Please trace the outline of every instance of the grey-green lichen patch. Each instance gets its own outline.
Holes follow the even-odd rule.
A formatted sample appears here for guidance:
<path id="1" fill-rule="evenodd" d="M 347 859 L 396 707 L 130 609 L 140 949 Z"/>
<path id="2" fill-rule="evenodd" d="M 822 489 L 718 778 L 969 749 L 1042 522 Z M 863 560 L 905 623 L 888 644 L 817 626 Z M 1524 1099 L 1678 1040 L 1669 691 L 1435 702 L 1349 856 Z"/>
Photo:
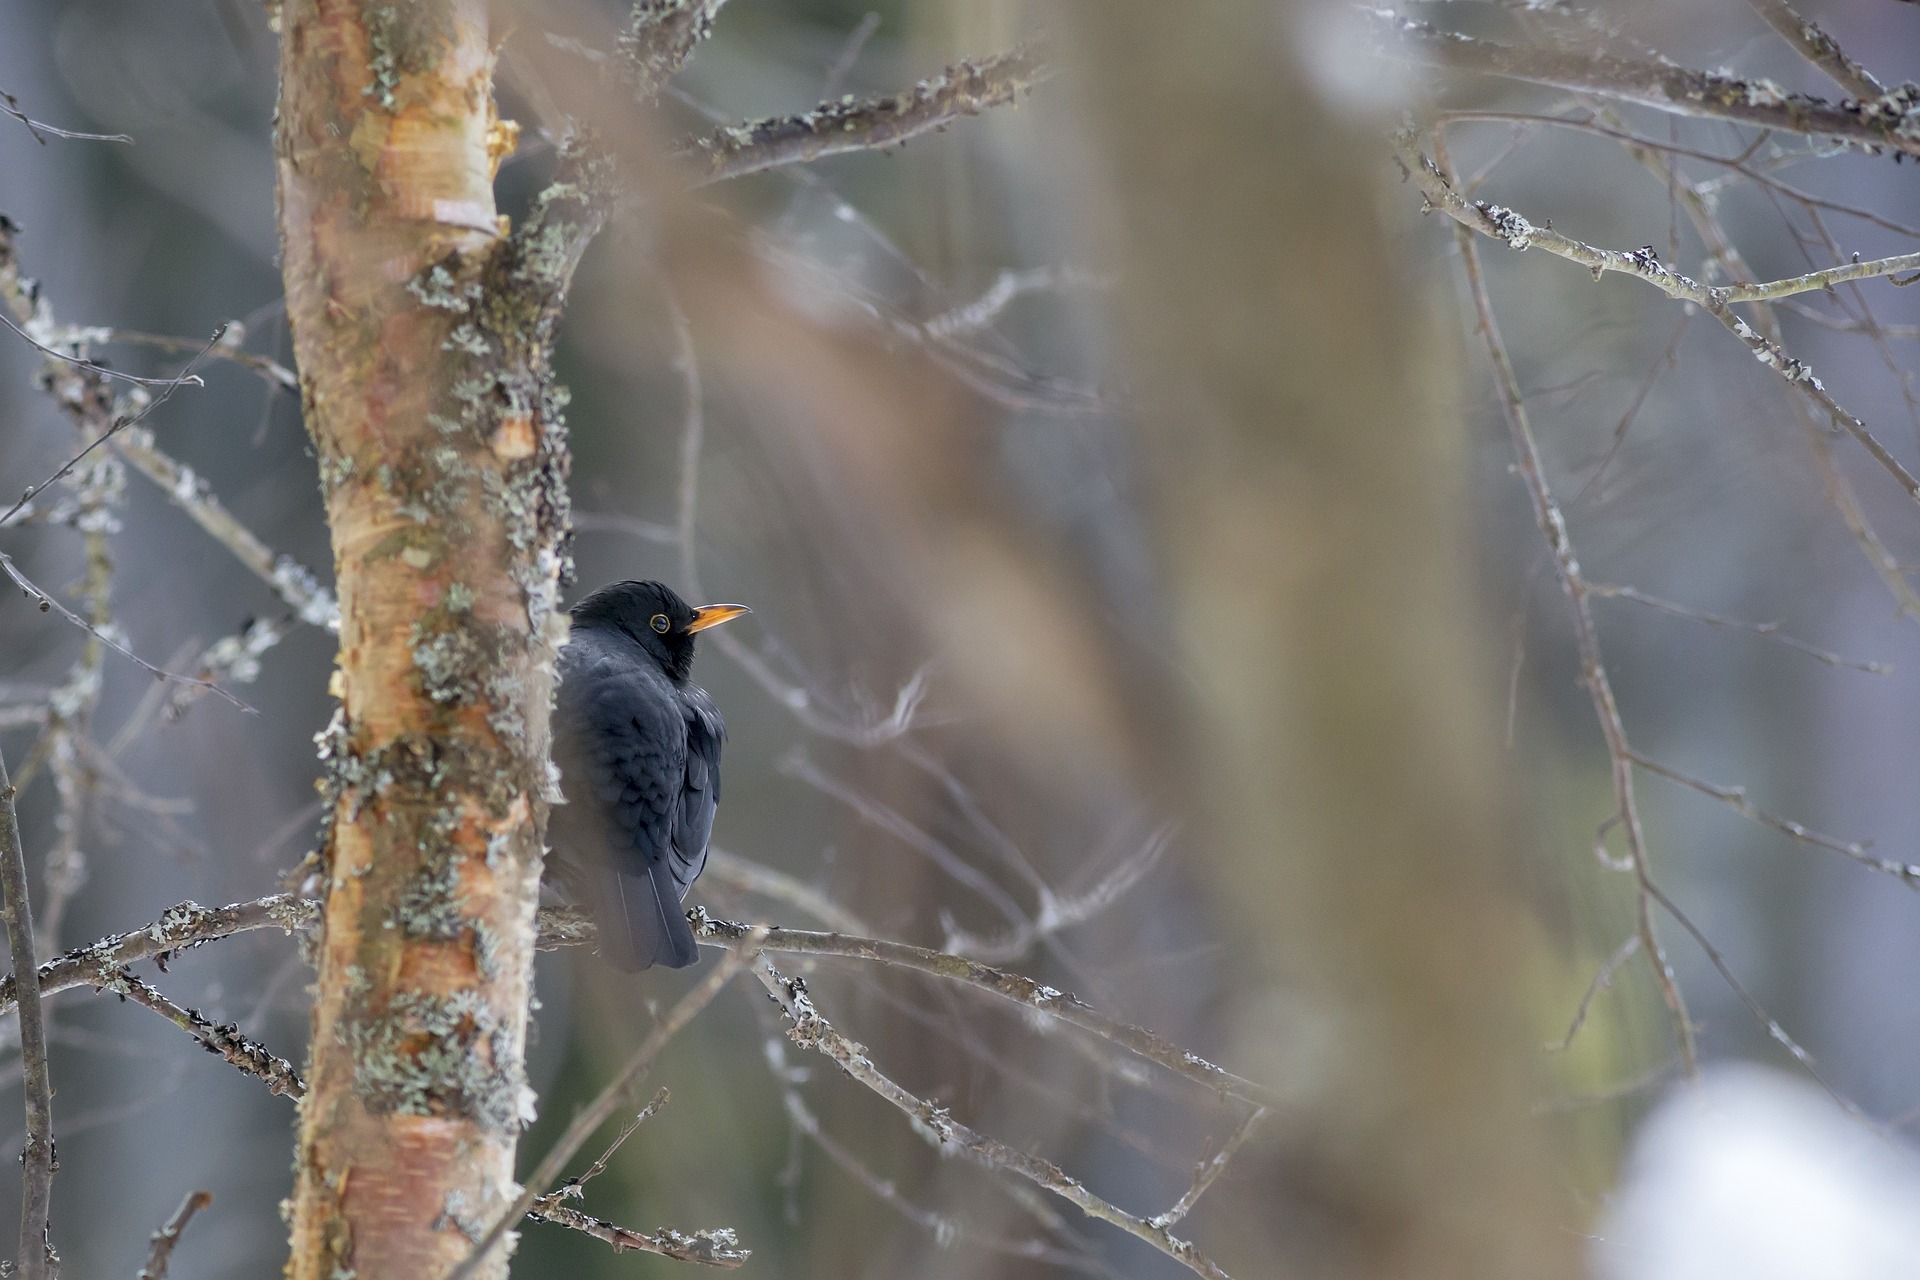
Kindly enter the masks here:
<path id="1" fill-rule="evenodd" d="M 410 280 L 407 285 L 409 291 L 427 306 L 459 313 L 468 312 L 472 302 L 480 298 L 481 290 L 477 283 L 458 281 L 446 264 L 437 263 Z"/>
<path id="2" fill-rule="evenodd" d="M 432 69 L 452 40 L 451 10 L 447 6 L 403 4 L 370 4 L 364 9 L 372 82 L 361 91 L 365 96 L 377 99 L 389 112 L 397 107 L 396 92 L 405 76 L 418 75 Z"/>
<path id="3" fill-rule="evenodd" d="M 492 353 L 492 345 L 472 323 L 462 323 L 454 328 L 447 339 L 442 345 L 442 350 L 459 350 L 476 357 L 485 357 Z"/>
<path id="4" fill-rule="evenodd" d="M 318 464 L 318 472 L 323 496 L 347 483 L 355 473 L 355 460 L 350 454 L 327 449 L 323 452 Z"/>
<path id="5" fill-rule="evenodd" d="M 461 705 L 476 702 L 481 693 L 476 679 L 485 653 L 468 628 L 432 629 L 427 622 L 415 623 L 410 644 L 413 663 L 418 673 L 421 690 L 435 703 Z"/>
<path id="6" fill-rule="evenodd" d="M 455 941 L 473 924 L 462 910 L 460 877 L 453 859 L 443 851 L 438 856 L 430 859 L 427 866 L 402 895 L 395 908 L 394 923 L 406 936 L 419 940 L 440 941 Z"/>
<path id="7" fill-rule="evenodd" d="M 385 1016 L 370 1015 L 353 1029 L 351 1040 L 356 1062 L 355 1092 L 370 1109 L 421 1115 L 452 1115 L 465 1117 L 499 1130 L 513 1126 L 522 1114 L 523 1067 L 508 1035 L 484 999 L 472 992 L 444 994 L 410 991 L 397 994 Z"/>
<path id="8" fill-rule="evenodd" d="M 421 690 L 435 703 L 445 706 L 468 706 L 485 702 L 497 710 L 503 700 L 519 695 L 518 663 L 512 656 L 520 646 L 510 629 L 476 616 L 472 610 L 474 599 L 471 587 L 455 583 L 442 593 L 441 601 L 415 623 L 410 633 L 409 647 Z"/>

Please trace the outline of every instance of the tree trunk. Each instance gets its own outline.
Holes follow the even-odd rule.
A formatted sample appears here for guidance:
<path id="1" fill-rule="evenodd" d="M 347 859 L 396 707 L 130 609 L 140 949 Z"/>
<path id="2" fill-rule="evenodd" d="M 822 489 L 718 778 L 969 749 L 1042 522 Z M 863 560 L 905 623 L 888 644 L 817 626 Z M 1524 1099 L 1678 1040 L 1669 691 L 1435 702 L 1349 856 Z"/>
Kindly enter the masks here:
<path id="1" fill-rule="evenodd" d="M 1474 636 L 1464 435 L 1424 284 L 1401 267 L 1380 217 L 1384 120 L 1359 96 L 1329 100 L 1368 69 L 1364 44 L 1343 42 L 1333 4 L 1212 1 L 1058 10 L 1074 41 L 1126 264 L 1127 308 L 1149 410 L 1142 417 L 1164 566 L 1174 589 L 1184 731 L 1166 763 L 1182 785 L 1193 851 L 1214 887 L 1215 925 L 1243 970 L 1237 1036 L 1224 1061 L 1302 1101 L 1275 1141 L 1244 1153 L 1220 1195 L 1221 1261 L 1264 1273 L 1387 1280 L 1571 1276 L 1580 1270 L 1573 1210 L 1532 1103 L 1539 1033 L 1528 1035 L 1515 982 L 1528 963 L 1523 904 L 1503 882 L 1509 846 L 1485 638 Z"/>
<path id="2" fill-rule="evenodd" d="M 547 358 L 557 308 L 591 224 L 574 189 L 555 189 L 516 236 L 496 219 L 491 178 L 514 133 L 494 115 L 487 7 L 483 0 L 443 0 L 386 7 L 329 0 L 287 0 L 282 13 L 281 95 L 276 142 L 287 310 L 332 534 L 341 617 L 336 717 L 320 739 L 332 808 L 321 868 L 325 908 L 292 1209 L 292 1280 L 440 1276 L 469 1252 L 471 1238 L 509 1201 L 517 1132 L 532 1111 L 523 1058 L 541 853 L 552 659 L 566 622 L 556 608 L 564 561 L 566 440 Z"/>

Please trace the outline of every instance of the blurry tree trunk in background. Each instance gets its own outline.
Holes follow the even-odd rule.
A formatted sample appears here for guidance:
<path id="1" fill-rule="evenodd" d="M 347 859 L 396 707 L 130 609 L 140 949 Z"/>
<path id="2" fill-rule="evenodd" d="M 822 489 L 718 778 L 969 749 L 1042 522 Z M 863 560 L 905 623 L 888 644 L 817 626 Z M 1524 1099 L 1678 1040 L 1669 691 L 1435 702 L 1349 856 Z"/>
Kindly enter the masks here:
<path id="1" fill-rule="evenodd" d="M 1167 763 L 1185 789 L 1186 847 L 1207 868 L 1228 953 L 1248 969 L 1241 993 L 1293 993 L 1284 1007 L 1243 1004 L 1226 1060 L 1302 1104 L 1256 1164 L 1243 1154 L 1215 1255 L 1237 1274 L 1256 1258 L 1312 1276 L 1530 1278 L 1576 1275 L 1579 1235 L 1531 1104 L 1536 1094 L 1514 981 L 1524 962 L 1520 907 L 1500 871 L 1506 827 L 1486 665 L 1471 636 L 1464 436 L 1436 335 L 1420 325 L 1433 302 L 1398 266 L 1376 214 L 1384 120 L 1345 102 L 1337 111 L 1316 93 L 1309 60 L 1360 54 L 1312 42 L 1340 20 L 1314 4 L 1217 3 L 1063 6 L 1120 233 L 1125 302 L 1147 382 L 1146 447 L 1165 570 L 1173 587 L 1187 734 Z"/>
<path id="2" fill-rule="evenodd" d="M 471 1238 L 510 1198 L 516 1136 L 530 1099 L 522 1067 L 538 880 L 549 701 L 564 508 L 564 446 L 546 367 L 551 326 L 578 247 L 575 227 L 544 204 L 517 237 L 504 235 L 493 210 L 492 175 L 512 136 L 493 116 L 492 59 L 484 0 L 382 6 L 291 0 L 284 4 L 277 158 L 287 306 L 331 529 L 342 620 L 335 691 L 343 706 L 322 742 L 333 806 L 323 861 L 325 912 L 296 1170 L 291 1277 L 439 1277 L 467 1254 Z"/>

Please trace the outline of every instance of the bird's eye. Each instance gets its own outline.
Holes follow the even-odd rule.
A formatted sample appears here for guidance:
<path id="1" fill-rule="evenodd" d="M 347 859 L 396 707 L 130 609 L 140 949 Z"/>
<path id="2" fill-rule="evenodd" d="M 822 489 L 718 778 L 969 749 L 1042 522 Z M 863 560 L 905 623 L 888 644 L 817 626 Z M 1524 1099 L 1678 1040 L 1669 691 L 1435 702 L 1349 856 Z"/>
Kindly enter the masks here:
<path id="1" fill-rule="evenodd" d="M 669 618 L 663 614 L 654 614 L 649 621 L 649 625 L 656 633 L 665 634 L 670 630 L 671 624 Z"/>

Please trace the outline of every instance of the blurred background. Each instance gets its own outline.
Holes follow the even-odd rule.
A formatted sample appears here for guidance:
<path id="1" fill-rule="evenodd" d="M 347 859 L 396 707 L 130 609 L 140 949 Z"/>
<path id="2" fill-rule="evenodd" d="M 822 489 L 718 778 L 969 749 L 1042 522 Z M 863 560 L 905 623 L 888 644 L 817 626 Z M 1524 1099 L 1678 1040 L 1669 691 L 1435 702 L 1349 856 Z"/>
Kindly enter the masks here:
<path id="1" fill-rule="evenodd" d="M 574 447 L 576 593 L 625 577 L 754 607 L 697 666 L 731 728 L 716 858 L 695 893 L 712 915 L 894 937 L 1003 963 L 1279 1089 L 1311 1116 L 1319 1079 L 1353 1069 L 1310 962 L 1266 967 L 1184 796 L 1207 794 L 1165 762 L 1202 723 L 1166 709 L 1208 683 L 1178 638 L 1195 617 L 1169 536 L 1169 452 L 1208 458 L 1211 405 L 1175 412 L 1135 355 L 1126 200 L 1125 138 L 1070 69 L 1026 99 L 890 154 L 844 156 L 703 191 L 696 212 L 735 237 L 781 320 L 756 325 L 660 267 L 661 226 L 643 214 L 615 223 L 581 269 L 559 348 Z M 1412 355 L 1372 372 L 1422 405 L 1411 454 L 1455 550 L 1408 567 L 1439 599 L 1408 610 L 1406 644 L 1440 617 L 1430 682 L 1469 707 L 1455 747 L 1486 766 L 1480 806 L 1521 1094 L 1572 1242 L 1652 1230 L 1612 1202 L 1637 1131 L 1681 1073 L 1671 1022 L 1643 956 L 1589 989 L 1634 930 L 1634 884 L 1594 852 L 1614 794 L 1562 596 L 1519 481 L 1450 233 L 1398 179 L 1384 135 L 1402 110 L 1444 114 L 1454 170 L 1537 223 L 1703 274 L 1678 185 L 1699 182 L 1759 279 L 1913 250 L 1917 175 L 1888 159 L 1773 138 L 1751 154 L 1773 186 L 1684 156 L 1663 179 L 1610 137 L 1510 117 L 1593 114 L 1556 92 L 1378 62 L 1337 9 L 1280 7 L 1254 50 L 1345 126 L 1324 162 L 1380 252 L 1312 240 L 1322 223 L 1276 212 L 1265 250 L 1378 278 Z M 1482 240 L 1490 292 L 1586 574 L 1713 618 L 1599 598 L 1591 603 L 1634 751 L 1880 858 L 1918 862 L 1913 726 L 1920 717 L 1920 637 L 1836 510 L 1778 380 L 1717 326 L 1637 282 Z M 17 256 L 60 322 L 202 342 L 233 320 L 245 352 L 290 364 L 276 261 L 272 132 L 277 44 L 256 4 L 17 0 L 0 15 L 0 86 L 32 118 L 135 142 L 47 140 L 0 118 L 0 208 L 18 227 Z M 652 1076 L 673 1098 L 590 1188 L 586 1209 L 637 1228 L 732 1226 L 766 1276 L 1183 1275 L 1138 1242 L 921 1142 L 892 1109 L 783 1041 L 765 998 L 742 985 L 679 1037 Z M 1708 1065 L 1758 1063 L 1807 1082 L 1851 1138 L 1898 1153 L 1920 1109 L 1920 903 L 1909 884 L 1643 771 L 1639 799 L 1660 884 L 1721 958 L 1665 918 L 1661 926 Z M 313 738 L 329 717 L 330 633 L 299 623 L 236 689 L 256 715 L 205 697 L 168 714 L 169 690 L 110 654 L 76 767 L 87 793 L 67 834 L 51 762 L 19 800 L 30 868 L 68 840 L 85 865 L 57 928 L 60 947 L 144 924 L 181 899 L 217 904 L 275 893 L 318 829 Z M 282 1261 L 293 1110 L 138 1008 L 76 992 L 52 999 L 60 1149 L 55 1225 L 71 1275 L 132 1273 L 152 1231 L 194 1186 L 218 1198 L 178 1248 L 176 1275 L 254 1276 Z M 979 997 L 867 966 L 804 965 L 823 1011 L 907 1086 L 1143 1215 L 1169 1206 L 1246 1110 Z M 664 135 L 899 87 L 1049 30 L 1098 49 L 1072 6 L 733 0 L 661 106 Z M 260 370 L 213 360 L 146 423 L 265 544 L 330 580 L 330 551 L 298 398 Z M 112 536 L 112 623 L 149 662 L 189 670 L 209 644 L 290 610 L 142 475 L 129 474 Z M 542 1113 L 522 1144 L 531 1162 L 700 970 L 621 979 L 578 950 L 543 957 L 531 1062 Z M 1874 281 L 1782 309 L 1785 344 L 1910 467 L 1920 458 L 1919 297 Z M 1231 1170 L 1181 1227 L 1237 1275 L 1338 1273 L 1313 1246 L 1282 1264 L 1232 1218 L 1268 1205 L 1266 1230 L 1311 1237 L 1351 1207 L 1286 1146 L 1315 1124 L 1288 1118 L 1272 1154 Z M 310 976 L 292 939 L 260 932 L 178 957 L 162 986 L 299 1062 Z M 1680 63 L 1834 93 L 1738 0 L 1597 7 L 1604 20 Z M 0 611 L 0 747 L 19 776 L 69 682 L 84 636 L 13 597 Z M 75 449 L 26 341 L 0 332 L 0 488 L 37 484 Z M 1810 2 L 1805 9 L 1890 84 L 1920 73 L 1920 8 Z M 1276 366 L 1351 318 L 1348 304 L 1304 278 L 1240 320 Z M 1902 574 L 1920 568 L 1920 514 L 1858 448 L 1834 438 L 1834 459 Z M 517 1273 L 650 1277 L 682 1265 L 530 1226 Z M 35 581 L 72 599 L 87 567 L 75 529 L 20 521 L 0 542 Z M 1586 39 L 1556 6 L 1448 4 L 1422 14 L 1501 38 Z M 1738 157 L 1758 131 L 1620 107 L 1612 126 L 1695 153 Z M 550 173 L 552 145 L 530 126 L 498 179 L 502 210 L 523 210 Z M 1281 644 L 1265 657 L 1302 688 L 1370 678 Z M 810 381 L 753 345 L 803 329 L 833 355 Z M 93 347 L 117 368 L 170 376 L 186 356 L 125 340 Z M 18 1061 L 0 1056 L 0 1152 L 18 1145 Z M 1372 803 L 1390 809 L 1421 787 L 1417 769 L 1373 776 Z M 508 45 L 502 115 L 536 116 Z M 1458 917 L 1427 940 L 1474 949 L 1476 917 Z M 1398 849 L 1348 849 L 1390 881 Z M 1270 905 L 1282 933 L 1316 890 Z M 1732 1274 L 1635 1269 L 1630 1249 L 1610 1275 Z"/>

